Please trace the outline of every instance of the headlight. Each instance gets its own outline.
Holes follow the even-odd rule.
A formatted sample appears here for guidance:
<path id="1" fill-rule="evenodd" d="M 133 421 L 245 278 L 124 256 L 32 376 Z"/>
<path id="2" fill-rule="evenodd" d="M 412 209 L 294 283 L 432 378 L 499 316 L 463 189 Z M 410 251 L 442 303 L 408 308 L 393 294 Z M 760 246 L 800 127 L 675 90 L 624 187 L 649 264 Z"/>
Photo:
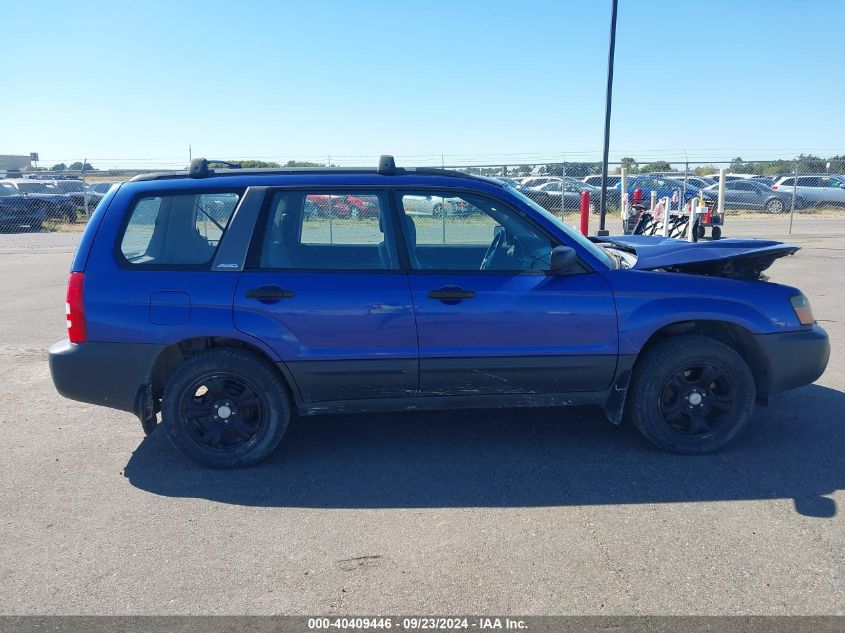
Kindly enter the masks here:
<path id="1" fill-rule="evenodd" d="M 800 294 L 791 297 L 790 301 L 797 317 L 802 325 L 813 325 L 815 322 L 810 304 L 806 296 Z"/>

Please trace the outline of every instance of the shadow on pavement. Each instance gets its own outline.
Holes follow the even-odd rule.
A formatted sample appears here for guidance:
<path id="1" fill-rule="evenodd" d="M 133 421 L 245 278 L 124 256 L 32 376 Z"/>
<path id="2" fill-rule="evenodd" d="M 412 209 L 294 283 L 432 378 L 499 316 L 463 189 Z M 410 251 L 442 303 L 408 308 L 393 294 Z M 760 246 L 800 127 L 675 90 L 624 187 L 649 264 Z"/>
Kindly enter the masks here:
<path id="1" fill-rule="evenodd" d="M 656 451 L 631 426 L 612 427 L 596 409 L 523 409 L 322 416 L 294 420 L 276 453 L 256 468 L 220 472 L 199 467 L 177 453 L 160 427 L 139 446 L 125 467 L 125 475 L 135 487 L 163 496 L 200 498 L 231 504 L 273 507 L 353 508 L 502 507 L 659 503 L 793 498 L 796 511 L 807 516 L 829 518 L 837 514 L 834 501 L 826 496 L 845 486 L 845 393 L 813 385 L 776 397 L 770 408 L 760 409 L 746 433 L 721 453 L 703 456 L 675 456 Z"/>

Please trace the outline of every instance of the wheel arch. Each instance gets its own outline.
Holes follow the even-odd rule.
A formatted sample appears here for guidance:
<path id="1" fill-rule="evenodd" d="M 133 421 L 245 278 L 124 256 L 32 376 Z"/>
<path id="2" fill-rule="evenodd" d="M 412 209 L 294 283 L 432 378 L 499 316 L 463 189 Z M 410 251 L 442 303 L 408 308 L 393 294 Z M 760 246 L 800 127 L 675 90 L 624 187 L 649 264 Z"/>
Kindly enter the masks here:
<path id="1" fill-rule="evenodd" d="M 298 391 L 292 377 L 284 365 L 272 357 L 270 353 L 258 344 L 249 342 L 242 339 L 223 336 L 206 336 L 180 340 L 167 346 L 160 352 L 151 369 L 147 391 L 154 413 L 158 412 L 158 404 L 168 380 L 175 370 L 188 359 L 207 350 L 223 348 L 238 349 L 251 352 L 267 361 L 273 368 L 281 382 L 288 391 L 291 401 L 298 404 L 300 400 Z"/>
<path id="2" fill-rule="evenodd" d="M 635 371 L 640 360 L 648 349 L 671 337 L 693 334 L 705 336 L 724 343 L 739 353 L 751 369 L 758 395 L 758 401 L 762 404 L 766 404 L 768 395 L 771 375 L 768 360 L 755 340 L 751 332 L 744 327 L 728 321 L 713 319 L 695 319 L 675 322 L 661 327 L 651 334 L 642 347 L 634 364 L 633 371 Z"/>

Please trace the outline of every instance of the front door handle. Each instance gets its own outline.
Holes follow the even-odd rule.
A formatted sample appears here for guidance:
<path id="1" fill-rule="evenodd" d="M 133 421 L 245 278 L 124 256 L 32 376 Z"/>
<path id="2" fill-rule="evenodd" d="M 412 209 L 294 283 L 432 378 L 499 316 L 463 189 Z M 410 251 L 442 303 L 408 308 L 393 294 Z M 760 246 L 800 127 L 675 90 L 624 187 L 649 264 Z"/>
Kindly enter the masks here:
<path id="1" fill-rule="evenodd" d="M 458 301 L 468 299 L 472 299 L 476 297 L 476 293 L 470 290 L 466 290 L 458 287 L 446 287 L 436 290 L 432 290 L 428 292 L 428 296 L 430 299 L 450 301 Z"/>
<path id="2" fill-rule="evenodd" d="M 283 289 L 277 286 L 263 286 L 261 287 L 248 290 L 245 295 L 248 298 L 257 299 L 260 301 L 274 301 L 287 298 L 292 298 L 294 295 L 294 291 Z"/>

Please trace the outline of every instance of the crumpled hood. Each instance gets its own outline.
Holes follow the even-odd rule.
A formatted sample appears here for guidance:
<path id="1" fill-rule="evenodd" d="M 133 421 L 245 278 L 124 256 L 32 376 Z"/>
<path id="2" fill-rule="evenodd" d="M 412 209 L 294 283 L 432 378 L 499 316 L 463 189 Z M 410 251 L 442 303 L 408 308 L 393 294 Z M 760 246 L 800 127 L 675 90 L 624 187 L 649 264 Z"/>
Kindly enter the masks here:
<path id="1" fill-rule="evenodd" d="M 766 264 L 763 269 L 767 268 L 775 259 L 795 253 L 801 247 L 772 240 L 734 238 L 709 241 L 689 242 L 676 239 L 651 236 L 625 235 L 592 238 L 597 242 L 616 245 L 623 250 L 634 252 L 638 258 L 633 269 L 644 270 L 683 267 L 709 263 L 758 261 Z"/>

